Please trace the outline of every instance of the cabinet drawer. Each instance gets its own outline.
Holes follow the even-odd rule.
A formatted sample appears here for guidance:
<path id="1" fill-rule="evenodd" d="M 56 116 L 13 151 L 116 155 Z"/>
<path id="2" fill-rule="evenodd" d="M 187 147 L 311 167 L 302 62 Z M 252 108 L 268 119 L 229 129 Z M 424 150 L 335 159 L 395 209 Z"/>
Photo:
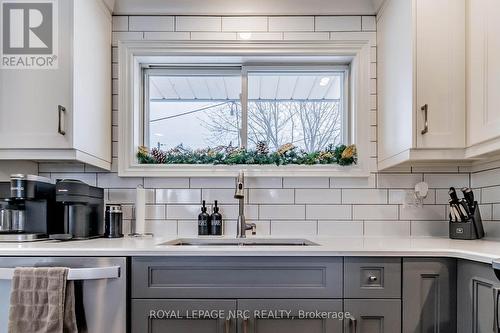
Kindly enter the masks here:
<path id="1" fill-rule="evenodd" d="M 163 258 L 137 257 L 132 259 L 132 298 L 139 298 L 342 298 L 342 258 L 309 257 L 305 258 L 277 257 L 262 257 L 258 258 L 246 257 L 177 257 Z"/>
<path id="2" fill-rule="evenodd" d="M 344 271 L 344 298 L 401 298 L 401 258 L 345 258 Z"/>
<path id="3" fill-rule="evenodd" d="M 159 300 L 133 299 L 131 305 L 131 333 L 159 333 L 164 332 L 187 333 L 209 333 L 236 332 L 236 319 L 230 320 L 230 314 L 236 310 L 236 300 L 202 300 L 198 299 L 184 300 Z"/>

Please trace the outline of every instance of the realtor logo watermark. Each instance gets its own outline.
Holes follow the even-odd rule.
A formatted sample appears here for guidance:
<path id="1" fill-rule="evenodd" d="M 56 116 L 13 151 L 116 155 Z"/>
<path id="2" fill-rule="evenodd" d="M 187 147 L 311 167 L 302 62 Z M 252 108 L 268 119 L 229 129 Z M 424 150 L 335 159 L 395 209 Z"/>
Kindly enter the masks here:
<path id="1" fill-rule="evenodd" d="M 57 0 L 0 0 L 0 5 L 1 31 L 0 68 L 5 69 L 58 69 L 58 21 Z"/>

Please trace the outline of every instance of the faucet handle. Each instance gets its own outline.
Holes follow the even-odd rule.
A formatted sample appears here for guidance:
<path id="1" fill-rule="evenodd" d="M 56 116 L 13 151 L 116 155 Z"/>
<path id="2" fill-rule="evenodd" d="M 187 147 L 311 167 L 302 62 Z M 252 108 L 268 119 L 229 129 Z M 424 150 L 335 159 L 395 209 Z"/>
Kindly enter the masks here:
<path id="1" fill-rule="evenodd" d="M 256 234 L 256 224 L 254 223 L 251 224 L 252 235 L 255 236 Z"/>

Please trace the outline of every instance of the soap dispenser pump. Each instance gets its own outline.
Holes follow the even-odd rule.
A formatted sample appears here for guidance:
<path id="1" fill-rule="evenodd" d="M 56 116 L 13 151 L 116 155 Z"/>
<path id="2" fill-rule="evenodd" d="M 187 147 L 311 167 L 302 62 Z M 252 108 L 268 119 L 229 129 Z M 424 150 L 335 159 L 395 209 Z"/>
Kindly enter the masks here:
<path id="1" fill-rule="evenodd" d="M 201 213 L 198 216 L 198 235 L 201 236 L 205 236 L 210 235 L 210 216 L 207 212 L 207 208 L 205 202 L 205 200 L 203 200 L 201 209 Z"/>
<path id="2" fill-rule="evenodd" d="M 223 232 L 223 224 L 222 215 L 219 211 L 218 203 L 215 199 L 214 205 L 213 212 L 211 216 L 211 222 L 210 220 L 211 228 L 210 226 L 211 231 L 210 234 L 216 236 L 222 236 Z"/>

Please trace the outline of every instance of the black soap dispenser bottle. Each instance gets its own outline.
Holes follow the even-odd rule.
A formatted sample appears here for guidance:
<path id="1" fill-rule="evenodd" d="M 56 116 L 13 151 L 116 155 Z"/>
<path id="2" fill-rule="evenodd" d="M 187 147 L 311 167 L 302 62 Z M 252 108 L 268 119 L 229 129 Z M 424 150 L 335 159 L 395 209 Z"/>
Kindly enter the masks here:
<path id="1" fill-rule="evenodd" d="M 222 215 L 219 211 L 219 208 L 217 204 L 217 200 L 215 200 L 214 205 L 213 212 L 211 216 L 211 228 L 210 226 L 211 231 L 211 235 L 218 236 L 222 236 L 223 232 L 223 224 Z"/>
<path id="2" fill-rule="evenodd" d="M 207 208 L 205 204 L 205 200 L 203 200 L 201 209 L 201 213 L 198 216 L 198 235 L 201 236 L 205 236 L 210 235 L 210 216 L 207 212 Z"/>

